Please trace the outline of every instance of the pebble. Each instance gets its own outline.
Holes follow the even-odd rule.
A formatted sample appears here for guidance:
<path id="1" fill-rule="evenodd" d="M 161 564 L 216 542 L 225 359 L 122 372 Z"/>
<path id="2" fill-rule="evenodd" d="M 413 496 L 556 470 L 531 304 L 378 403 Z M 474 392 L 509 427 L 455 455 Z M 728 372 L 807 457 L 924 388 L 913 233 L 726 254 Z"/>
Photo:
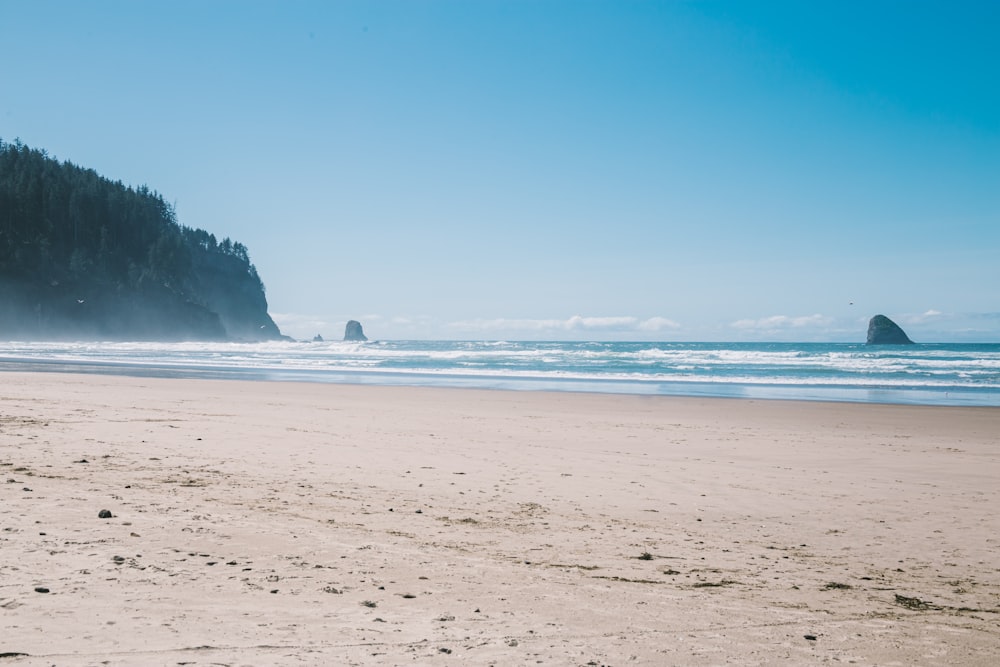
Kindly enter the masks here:
<path id="1" fill-rule="evenodd" d="M 98 512 L 98 517 L 104 519 L 109 518 L 113 518 L 113 515 L 110 510 L 105 509 L 103 509 Z"/>
<path id="2" fill-rule="evenodd" d="M 34 588 L 34 591 L 38 593 L 49 593 L 50 589 L 46 587 L 42 587 L 40 586 Z"/>

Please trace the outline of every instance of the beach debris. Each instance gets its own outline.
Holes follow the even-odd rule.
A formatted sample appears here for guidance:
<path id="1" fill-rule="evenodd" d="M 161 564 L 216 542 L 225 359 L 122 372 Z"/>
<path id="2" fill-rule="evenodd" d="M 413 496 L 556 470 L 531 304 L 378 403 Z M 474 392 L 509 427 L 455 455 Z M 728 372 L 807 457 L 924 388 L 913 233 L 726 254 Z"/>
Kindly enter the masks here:
<path id="1" fill-rule="evenodd" d="M 363 607 L 373 608 L 377 607 L 377 603 L 373 601 L 369 600 L 365 600 L 360 603 Z"/>
<path id="2" fill-rule="evenodd" d="M 98 518 L 105 519 L 109 518 L 113 518 L 113 515 L 111 511 L 106 509 L 101 509 L 98 514 Z"/>
<path id="3" fill-rule="evenodd" d="M 51 592 L 50 591 L 50 589 L 46 587 L 39 586 L 34 588 L 34 591 L 38 593 L 43 593 L 43 594 Z"/>
<path id="4" fill-rule="evenodd" d="M 731 585 L 737 584 L 738 582 L 731 580 L 724 579 L 718 582 L 703 581 L 695 583 L 691 586 L 694 588 L 710 588 L 723 587 Z"/>
<path id="5" fill-rule="evenodd" d="M 824 590 L 849 590 L 853 588 L 853 586 L 844 583 L 836 582 L 830 582 L 823 586 Z"/>
<path id="6" fill-rule="evenodd" d="M 818 636 L 810 634 L 806 634 L 803 638 L 809 641 L 816 641 Z"/>
<path id="7" fill-rule="evenodd" d="M 895 594 L 895 603 L 908 609 L 921 610 L 931 609 L 932 605 L 925 601 L 915 597 L 909 597 L 897 594 Z"/>
<path id="8" fill-rule="evenodd" d="M 619 582 L 647 584 L 663 584 L 668 582 L 648 579 L 634 579 L 617 576 L 593 575 L 592 578 Z M 724 585 L 722 584 L 708 584 L 711 585 Z M 736 582 L 728 582 L 732 584 Z M 694 587 L 698 587 L 697 583 Z"/>
<path id="9" fill-rule="evenodd" d="M 636 557 L 637 559 L 642 560 L 653 560 L 654 556 L 649 552 L 643 552 L 642 554 Z"/>

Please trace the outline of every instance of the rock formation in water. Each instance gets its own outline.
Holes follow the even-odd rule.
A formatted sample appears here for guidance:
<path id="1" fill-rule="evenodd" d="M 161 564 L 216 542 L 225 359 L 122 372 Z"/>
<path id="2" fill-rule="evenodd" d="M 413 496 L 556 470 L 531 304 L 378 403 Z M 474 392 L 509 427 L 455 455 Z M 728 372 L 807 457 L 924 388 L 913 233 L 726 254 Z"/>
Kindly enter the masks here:
<path id="1" fill-rule="evenodd" d="M 867 333 L 867 344 L 887 344 L 891 345 L 910 344 L 914 343 L 899 326 L 886 316 L 880 314 L 875 316 L 870 320 Z"/>
<path id="2" fill-rule="evenodd" d="M 353 320 L 347 322 L 345 330 L 344 341 L 368 341 L 367 337 L 364 335 L 362 326 L 360 322 Z"/>

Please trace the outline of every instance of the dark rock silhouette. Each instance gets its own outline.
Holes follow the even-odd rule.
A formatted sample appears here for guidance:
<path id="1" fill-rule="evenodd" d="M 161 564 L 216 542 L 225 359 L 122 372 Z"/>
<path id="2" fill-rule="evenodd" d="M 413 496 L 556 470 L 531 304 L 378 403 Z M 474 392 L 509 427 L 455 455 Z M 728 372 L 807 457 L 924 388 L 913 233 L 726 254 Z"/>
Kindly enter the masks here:
<path id="1" fill-rule="evenodd" d="M 867 335 L 867 344 L 893 345 L 908 344 L 913 344 L 913 342 L 899 326 L 886 316 L 879 314 L 870 319 Z"/>
<path id="2" fill-rule="evenodd" d="M 136 188 L 102 177 L 94 171 L 54 159 L 43 151 L 0 141 L 0 338 L 11 340 L 223 340 L 258 341 L 284 338 L 268 313 L 264 286 L 244 244 L 181 225 L 173 206 L 146 185 Z"/>
<path id="3" fill-rule="evenodd" d="M 347 322 L 345 330 L 344 341 L 367 341 L 368 339 L 364 334 L 362 326 L 360 322 L 353 320 Z"/>
<path id="4" fill-rule="evenodd" d="M 312 341 L 315 342 L 324 342 L 322 335 L 318 334 L 313 337 Z"/>

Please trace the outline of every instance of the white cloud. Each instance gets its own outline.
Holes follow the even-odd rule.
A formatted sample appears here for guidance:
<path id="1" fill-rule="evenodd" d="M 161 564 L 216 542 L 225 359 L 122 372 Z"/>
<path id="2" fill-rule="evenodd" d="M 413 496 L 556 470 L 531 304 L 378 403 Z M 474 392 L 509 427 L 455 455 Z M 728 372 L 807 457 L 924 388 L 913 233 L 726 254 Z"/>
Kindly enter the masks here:
<path id="1" fill-rule="evenodd" d="M 627 329 L 635 328 L 637 324 L 637 319 L 633 317 L 584 317 L 576 315 L 570 318 L 566 321 L 565 328 L 569 330 L 582 330 Z"/>
<path id="2" fill-rule="evenodd" d="M 639 323 L 637 329 L 644 331 L 660 331 L 666 329 L 676 330 L 680 328 L 680 324 L 672 320 L 661 317 L 653 317 Z"/>
<path id="3" fill-rule="evenodd" d="M 330 340 L 338 339 L 343 334 L 348 318 L 339 319 L 325 318 L 321 316 L 292 313 L 278 313 L 269 313 L 283 334 L 299 340 L 308 340 L 319 334 Z M 349 318 L 359 320 L 365 328 L 366 335 L 369 331 L 368 323 L 378 324 L 382 317 L 375 314 L 369 314 L 359 317 Z"/>
<path id="4" fill-rule="evenodd" d="M 310 337 L 318 333 L 332 332 L 334 324 L 327 320 L 311 315 L 306 315 L 291 313 L 280 313 L 270 312 L 271 317 L 278 326 L 282 333 L 297 338 Z M 341 330 L 345 324 L 341 323 Z"/>
<path id="5" fill-rule="evenodd" d="M 449 323 L 450 328 L 464 331 L 487 332 L 514 331 L 549 332 L 605 331 L 623 333 L 634 331 L 652 332 L 668 329 L 676 329 L 680 327 L 678 323 L 663 317 L 653 317 L 644 320 L 633 316 L 620 316 L 588 317 L 575 315 L 566 319 L 511 319 L 505 318 L 468 320 Z"/>
<path id="6" fill-rule="evenodd" d="M 940 319 L 945 315 L 942 312 L 934 309 L 929 309 L 923 313 L 917 314 L 906 314 L 899 316 L 898 321 L 904 324 L 910 325 L 919 324 Z"/>
<path id="7" fill-rule="evenodd" d="M 817 314 L 805 316 L 794 316 L 778 315 L 757 319 L 744 319 L 733 322 L 731 327 L 750 332 L 773 332 L 791 329 L 797 329 L 815 327 L 828 327 L 834 322 L 833 318 Z"/>

